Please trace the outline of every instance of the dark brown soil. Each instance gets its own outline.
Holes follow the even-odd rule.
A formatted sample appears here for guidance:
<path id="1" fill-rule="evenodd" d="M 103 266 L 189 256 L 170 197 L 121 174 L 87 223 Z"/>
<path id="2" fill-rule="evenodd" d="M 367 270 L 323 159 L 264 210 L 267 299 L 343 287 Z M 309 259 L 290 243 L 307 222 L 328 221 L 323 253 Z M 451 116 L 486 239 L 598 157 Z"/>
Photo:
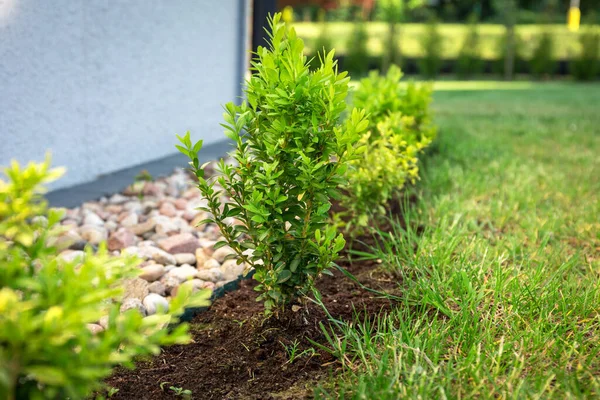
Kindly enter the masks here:
<path id="1" fill-rule="evenodd" d="M 309 340 L 326 345 L 326 340 L 319 324 L 329 325 L 326 315 L 318 305 L 308 302 L 295 312 L 290 309 L 278 317 L 264 318 L 262 304 L 255 301 L 254 281 L 248 280 L 242 283 L 240 290 L 229 293 L 215 302 L 208 311 L 198 315 L 191 323 L 193 340 L 192 344 L 173 346 L 163 349 L 162 353 L 149 361 L 140 362 L 134 371 L 119 369 L 106 383 L 119 389 L 113 399 L 172 399 L 176 397 L 168 388 L 172 386 L 191 390 L 193 399 L 296 399 L 311 398 L 316 382 L 340 367 L 337 360 L 327 352 L 317 348 Z M 371 292 L 366 291 L 336 270 L 333 277 L 325 276 L 317 283 L 325 305 L 334 318 L 342 320 L 351 320 L 356 313 L 373 316 L 390 307 L 390 302 Z M 363 262 L 343 265 L 367 287 L 394 293 L 398 283 L 376 271 L 374 263 Z M 314 348 L 316 352 L 312 356 L 307 353 L 290 363 L 285 347 L 295 342 L 299 343 L 297 353 Z M 160 387 L 161 382 L 168 382 L 162 391 Z"/>

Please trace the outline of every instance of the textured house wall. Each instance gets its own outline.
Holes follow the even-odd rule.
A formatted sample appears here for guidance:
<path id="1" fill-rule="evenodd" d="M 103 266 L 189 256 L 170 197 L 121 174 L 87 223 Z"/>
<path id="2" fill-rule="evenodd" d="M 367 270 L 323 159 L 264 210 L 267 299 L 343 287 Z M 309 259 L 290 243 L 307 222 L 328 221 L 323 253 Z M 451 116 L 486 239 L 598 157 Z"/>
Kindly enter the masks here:
<path id="1" fill-rule="evenodd" d="M 5 165 L 13 158 L 22 162 L 42 159 L 47 149 L 52 151 L 54 165 L 66 165 L 68 173 L 53 189 L 93 180 L 99 175 L 145 162 L 174 153 L 175 135 L 190 130 L 195 138 L 203 138 L 207 144 L 224 138 L 220 126 L 223 104 L 239 96 L 245 29 L 240 29 L 243 0 L 2 0 L 0 4 L 0 165 Z"/>

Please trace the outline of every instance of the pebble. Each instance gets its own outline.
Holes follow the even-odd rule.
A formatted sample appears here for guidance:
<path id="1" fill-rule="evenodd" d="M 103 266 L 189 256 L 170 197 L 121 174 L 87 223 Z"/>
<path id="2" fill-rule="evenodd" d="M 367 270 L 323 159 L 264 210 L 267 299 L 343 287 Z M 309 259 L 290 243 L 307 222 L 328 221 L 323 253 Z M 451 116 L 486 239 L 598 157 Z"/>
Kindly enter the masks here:
<path id="1" fill-rule="evenodd" d="M 173 277 L 181 283 L 194 278 L 198 272 L 195 268 L 188 264 L 181 265 L 183 266 L 172 268 L 167 274 L 168 277 Z"/>
<path id="2" fill-rule="evenodd" d="M 138 214 L 134 213 L 128 213 L 120 220 L 120 224 L 125 227 L 131 227 L 136 225 L 139 223 L 139 219 Z"/>
<path id="3" fill-rule="evenodd" d="M 90 332 L 95 335 L 103 331 L 104 331 L 104 329 L 101 325 L 97 324 L 87 324 L 87 327 Z"/>
<path id="4" fill-rule="evenodd" d="M 218 261 L 213 258 L 208 258 L 204 263 L 202 267 L 198 269 L 212 269 L 219 268 L 221 265 Z"/>
<path id="5" fill-rule="evenodd" d="M 158 244 L 161 248 L 169 253 L 173 254 L 182 253 L 194 253 L 200 245 L 196 237 L 189 233 L 181 233 L 169 237 L 158 242 Z"/>
<path id="6" fill-rule="evenodd" d="M 158 294 L 162 296 L 166 295 L 166 290 L 167 290 L 164 284 L 158 281 L 157 281 L 150 283 L 148 287 L 149 292 L 152 293 Z"/>
<path id="7" fill-rule="evenodd" d="M 210 269 L 205 269 L 197 271 L 196 277 L 204 281 L 208 281 L 216 283 L 217 282 L 222 281 L 224 277 L 222 271 L 218 268 L 214 268 Z"/>
<path id="8" fill-rule="evenodd" d="M 191 253 L 178 253 L 174 255 L 177 265 L 188 264 L 192 265 L 196 264 L 197 260 L 195 254 Z"/>
<path id="9" fill-rule="evenodd" d="M 220 263 L 224 262 L 227 256 L 236 254 L 235 253 L 235 252 L 231 247 L 227 246 L 220 247 L 222 248 L 217 249 L 213 252 L 212 257 L 213 258 Z"/>
<path id="10" fill-rule="evenodd" d="M 205 254 L 204 249 L 200 248 L 199 248 L 195 250 L 196 265 L 198 269 L 199 269 L 203 268 L 205 263 L 208 259 L 207 255 Z"/>
<path id="11" fill-rule="evenodd" d="M 238 265 L 236 260 L 227 260 L 222 264 L 220 268 L 224 275 L 225 281 L 231 281 L 237 279 L 241 275 L 242 275 L 245 268 L 245 264 L 243 263 Z"/>
<path id="12" fill-rule="evenodd" d="M 136 241 L 136 235 L 128 229 L 124 228 L 120 228 L 112 233 L 108 239 L 107 244 L 108 250 L 112 251 L 117 250 L 121 250 L 127 247 L 133 246 Z"/>
<path id="13" fill-rule="evenodd" d="M 108 233 L 105 228 L 101 226 L 89 225 L 84 225 L 79 229 L 79 233 L 82 238 L 88 242 L 94 244 L 98 244 L 108 239 Z"/>
<path id="14" fill-rule="evenodd" d="M 138 278 L 134 278 L 125 281 L 124 286 L 124 294 L 123 299 L 126 300 L 130 298 L 134 298 L 141 299 L 148 295 L 149 291 L 148 290 L 148 281 Z"/>
<path id="15" fill-rule="evenodd" d="M 94 212 L 90 211 L 85 215 L 83 224 L 86 225 L 104 226 L 104 220 Z"/>
<path id="16" fill-rule="evenodd" d="M 144 317 L 146 314 L 146 308 L 143 304 L 141 300 L 137 298 L 131 298 L 124 300 L 120 308 L 120 312 L 122 313 L 131 309 L 135 309 L 138 310 Z"/>
<path id="17" fill-rule="evenodd" d="M 69 262 L 75 261 L 77 259 L 83 260 L 83 259 L 85 255 L 84 251 L 80 250 L 66 250 L 61 253 L 60 252 L 60 257 L 66 261 Z"/>
<path id="18" fill-rule="evenodd" d="M 130 229 L 133 233 L 139 236 L 140 236 L 155 229 L 156 222 L 151 219 L 147 221 L 142 223 L 131 226 Z"/>
<path id="19" fill-rule="evenodd" d="M 177 208 L 171 203 L 167 202 L 163 202 L 159 209 L 160 214 L 161 214 L 168 217 L 175 217 L 177 214 Z"/>
<path id="20" fill-rule="evenodd" d="M 160 264 L 151 264 L 141 268 L 143 272 L 139 276 L 139 278 L 143 279 L 149 282 L 154 282 L 161 278 L 165 273 L 165 267 Z"/>
<path id="21" fill-rule="evenodd" d="M 169 304 L 166 298 L 158 294 L 154 293 L 149 293 L 143 300 L 143 305 L 145 306 L 147 315 L 152 315 L 157 313 L 157 311 L 161 310 L 164 312 L 168 311 L 169 307 Z"/>

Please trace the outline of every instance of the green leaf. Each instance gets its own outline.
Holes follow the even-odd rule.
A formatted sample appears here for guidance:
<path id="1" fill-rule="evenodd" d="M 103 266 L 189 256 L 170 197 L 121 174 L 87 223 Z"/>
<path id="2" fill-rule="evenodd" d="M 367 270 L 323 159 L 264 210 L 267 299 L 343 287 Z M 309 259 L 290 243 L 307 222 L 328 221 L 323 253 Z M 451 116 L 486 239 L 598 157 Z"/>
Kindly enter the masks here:
<path id="1" fill-rule="evenodd" d="M 289 270 L 283 270 L 279 273 L 277 283 L 281 283 L 285 282 L 291 278 L 292 274 L 293 273 Z"/>

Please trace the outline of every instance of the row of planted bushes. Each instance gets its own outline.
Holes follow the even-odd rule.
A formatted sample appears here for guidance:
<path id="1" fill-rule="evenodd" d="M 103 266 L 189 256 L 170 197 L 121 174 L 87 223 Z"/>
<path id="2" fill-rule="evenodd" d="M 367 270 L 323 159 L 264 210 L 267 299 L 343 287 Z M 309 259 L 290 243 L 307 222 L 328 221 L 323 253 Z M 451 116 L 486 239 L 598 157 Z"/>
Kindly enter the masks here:
<path id="1" fill-rule="evenodd" d="M 284 312 L 299 298 L 313 294 L 315 279 L 329 273 L 345 243 L 344 234 L 358 232 L 385 215 L 387 204 L 404 186 L 418 178 L 418 156 L 436 135 L 429 111 L 431 92 L 428 85 L 400 85 L 401 71 L 393 66 L 385 77 L 374 73 L 363 80 L 348 109 L 349 76 L 338 70 L 333 51 L 322 55 L 320 65 L 312 71 L 305 56 L 303 43 L 291 28 L 280 22 L 279 13 L 271 21 L 271 47 L 258 49 L 254 72 L 247 84 L 245 101 L 241 105 L 227 104 L 224 115 L 226 136 L 234 142 L 234 164 L 220 161 L 216 176 L 206 177 L 197 157 L 203 141 L 192 143 L 189 133 L 180 138 L 179 150 L 190 157 L 190 170 L 198 178 L 198 188 L 207 199 L 208 222 L 219 225 L 224 239 L 214 247 L 228 245 L 236 251 L 239 262 L 245 262 L 255 271 L 256 289 L 268 315 Z M 143 318 L 135 309 L 119 314 L 123 280 L 137 275 L 136 259 L 109 256 L 103 245 L 95 255 L 89 248 L 84 259 L 69 261 L 58 257 L 59 211 L 48 209 L 40 190 L 44 183 L 58 175 L 46 163 L 21 167 L 15 163 L 5 171 L 9 181 L 0 181 L 0 379 L 0 398 L 84 398 L 100 387 L 115 365 L 131 366 L 135 356 L 159 352 L 159 346 L 188 341 L 185 323 L 170 331 L 164 327 L 176 320 L 186 307 L 207 304 L 208 292 L 192 293 L 192 288 L 182 284 L 171 303 L 169 312 Z M 86 327 L 104 314 L 110 318 L 107 330 L 94 334 Z M 335 199 L 344 210 L 334 215 L 329 209 Z M 228 224 L 232 216 L 242 224 Z"/>
<path id="2" fill-rule="evenodd" d="M 347 52 L 340 60 L 340 64 L 354 75 L 363 75 L 372 68 L 385 69 L 390 62 L 402 65 L 409 73 L 417 73 L 428 78 L 434 78 L 441 73 L 454 74 L 459 78 L 463 79 L 487 73 L 505 75 L 505 56 L 495 60 L 485 60 L 482 55 L 482 46 L 478 25 L 472 21 L 462 43 L 461 50 L 454 60 L 443 59 L 443 38 L 435 21 L 430 21 L 420 43 L 423 56 L 417 59 L 402 59 L 397 49 L 399 43 L 389 43 L 385 47 L 383 56 L 375 57 L 370 54 L 367 44 L 369 38 L 365 23 L 356 22 L 347 40 Z M 579 52 L 570 60 L 557 60 L 555 56 L 555 38 L 550 31 L 542 32 L 538 37 L 532 53 L 528 58 L 524 54 L 524 40 L 516 33 L 514 37 L 514 73 L 530 74 L 537 78 L 551 77 L 556 74 L 571 74 L 575 79 L 584 81 L 600 78 L 600 30 L 594 26 L 583 27 L 579 37 Z M 312 45 L 312 49 L 330 49 L 332 45 L 326 26 L 323 26 L 320 34 Z M 499 38 L 497 45 L 499 54 L 506 55 L 507 34 Z"/>

